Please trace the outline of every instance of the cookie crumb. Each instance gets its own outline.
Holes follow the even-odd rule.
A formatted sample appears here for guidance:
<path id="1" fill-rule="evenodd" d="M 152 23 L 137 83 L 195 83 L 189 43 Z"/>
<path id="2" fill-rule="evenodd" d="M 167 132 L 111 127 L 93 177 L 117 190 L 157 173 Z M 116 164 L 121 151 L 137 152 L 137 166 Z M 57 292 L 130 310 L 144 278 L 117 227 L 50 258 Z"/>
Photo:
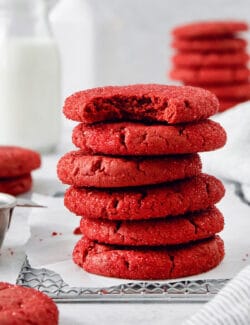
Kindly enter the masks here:
<path id="1" fill-rule="evenodd" d="M 81 227 L 78 227 L 74 229 L 73 234 L 76 235 L 81 235 L 82 234 L 80 228 Z"/>

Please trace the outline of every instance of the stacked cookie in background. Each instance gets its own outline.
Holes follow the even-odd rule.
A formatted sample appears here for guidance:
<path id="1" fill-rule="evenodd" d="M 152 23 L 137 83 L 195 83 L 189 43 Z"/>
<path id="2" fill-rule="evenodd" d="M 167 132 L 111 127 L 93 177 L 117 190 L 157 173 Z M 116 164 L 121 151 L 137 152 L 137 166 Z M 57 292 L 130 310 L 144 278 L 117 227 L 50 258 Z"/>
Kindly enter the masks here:
<path id="1" fill-rule="evenodd" d="M 10 146 L 0 146 L 0 192 L 16 195 L 24 193 L 30 190 L 32 186 L 32 179 L 31 172 L 35 169 L 39 168 L 41 164 L 40 154 L 32 150 L 20 147 Z"/>
<path id="2" fill-rule="evenodd" d="M 220 102 L 220 107 L 219 111 L 223 111 L 232 107 L 239 103 L 246 101 L 250 99 L 250 90 L 248 62 L 249 58 L 246 48 L 247 44 L 246 39 L 242 36 L 238 37 L 238 33 L 248 30 L 248 26 L 245 22 L 231 21 L 215 21 L 213 22 L 200 22 L 179 26 L 172 31 L 173 39 L 172 46 L 177 52 L 172 59 L 173 66 L 170 75 L 171 79 L 180 81 L 187 85 L 198 86 L 212 91 L 218 98 Z"/>
<path id="3" fill-rule="evenodd" d="M 76 93 L 65 100 L 64 113 L 67 118 L 81 122 L 73 131 L 73 143 L 81 149 L 64 154 L 57 166 L 58 176 L 62 182 L 71 185 L 66 192 L 64 200 L 66 207 L 75 214 L 81 216 L 80 227 L 83 236 L 73 250 L 73 261 L 88 272 L 107 276 L 131 279 L 168 279 L 202 273 L 218 265 L 224 257 L 223 240 L 216 234 L 222 230 L 224 225 L 223 216 L 214 205 L 224 196 L 224 188 L 221 182 L 213 176 L 202 174 L 200 158 L 197 153 L 217 149 L 225 145 L 226 135 L 222 127 L 207 118 L 218 111 L 219 104 L 217 98 L 206 90 L 185 86 L 153 85 L 136 85 L 96 88 Z"/>

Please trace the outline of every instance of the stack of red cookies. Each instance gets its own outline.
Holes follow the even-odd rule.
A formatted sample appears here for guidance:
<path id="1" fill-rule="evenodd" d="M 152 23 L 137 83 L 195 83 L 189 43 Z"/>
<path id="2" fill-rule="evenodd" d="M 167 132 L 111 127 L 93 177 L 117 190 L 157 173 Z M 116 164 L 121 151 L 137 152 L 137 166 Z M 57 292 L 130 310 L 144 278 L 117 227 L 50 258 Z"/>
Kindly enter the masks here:
<path id="1" fill-rule="evenodd" d="M 172 58 L 173 64 L 173 68 L 170 74 L 171 79 L 182 81 L 184 84 L 202 87 L 212 91 L 220 99 L 220 107 L 219 111 L 223 111 L 234 106 L 239 103 L 250 99 L 250 90 L 248 62 L 249 57 L 246 51 L 247 42 L 244 38 L 237 37 L 237 33 L 248 30 L 248 26 L 245 22 L 231 21 L 219 21 L 215 22 L 208 22 L 192 23 L 175 28 L 172 33 L 174 37 L 172 47 L 179 52 Z"/>
<path id="2" fill-rule="evenodd" d="M 31 171 L 40 167 L 41 161 L 39 153 L 32 150 L 20 147 L 8 146 L 0 146 L 0 192 L 16 195 L 27 192 L 31 189 L 32 185 L 32 180 Z"/>
<path id="3" fill-rule="evenodd" d="M 226 134 L 221 126 L 207 118 L 217 112 L 219 104 L 217 99 L 211 92 L 201 89 L 187 86 L 143 85 L 122 86 L 97 88 L 76 93 L 65 100 L 64 111 L 65 117 L 81 122 L 73 131 L 73 142 L 80 150 L 67 153 L 58 163 L 58 176 L 62 182 L 71 185 L 65 195 L 65 206 L 77 215 L 82 216 L 80 227 L 83 236 L 76 245 L 73 254 L 73 261 L 87 271 L 95 274 L 132 279 L 164 279 L 181 277 L 204 272 L 218 265 L 224 256 L 223 241 L 216 234 L 222 230 L 224 225 L 223 216 L 214 205 L 224 196 L 224 188 L 221 182 L 213 176 L 201 174 L 201 162 L 197 152 L 214 150 L 223 146 L 226 140 Z"/>

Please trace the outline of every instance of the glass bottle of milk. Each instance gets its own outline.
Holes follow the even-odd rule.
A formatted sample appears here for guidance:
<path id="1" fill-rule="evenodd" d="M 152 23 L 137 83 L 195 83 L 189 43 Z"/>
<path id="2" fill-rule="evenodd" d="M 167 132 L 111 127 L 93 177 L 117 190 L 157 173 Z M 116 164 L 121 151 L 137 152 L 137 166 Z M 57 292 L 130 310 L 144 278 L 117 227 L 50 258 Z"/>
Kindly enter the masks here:
<path id="1" fill-rule="evenodd" d="M 43 0 L 0 0 L 0 145 L 13 145 L 22 146 L 40 151 L 42 153 L 47 153 L 54 150 L 58 142 L 60 133 L 60 67 L 58 51 L 57 47 L 51 35 L 47 17 L 47 3 Z"/>

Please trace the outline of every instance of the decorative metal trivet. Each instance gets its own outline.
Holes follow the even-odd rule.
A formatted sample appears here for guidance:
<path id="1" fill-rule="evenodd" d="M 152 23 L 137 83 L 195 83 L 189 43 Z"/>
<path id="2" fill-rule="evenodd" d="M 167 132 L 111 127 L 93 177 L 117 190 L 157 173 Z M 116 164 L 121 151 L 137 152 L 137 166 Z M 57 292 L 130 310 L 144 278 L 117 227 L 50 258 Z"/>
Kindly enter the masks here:
<path id="1" fill-rule="evenodd" d="M 226 279 L 217 279 L 189 281 L 176 281 L 169 283 L 145 282 L 141 282 L 122 284 L 117 286 L 89 288 L 85 287 L 71 287 L 63 281 L 59 274 L 44 268 L 42 269 L 36 269 L 31 267 L 27 258 L 26 258 L 19 275 L 17 279 L 17 284 L 28 287 L 31 287 L 45 293 L 57 302 L 64 303 L 109 302 L 196 302 L 206 302 L 218 293 L 221 288 L 230 280 Z"/>

